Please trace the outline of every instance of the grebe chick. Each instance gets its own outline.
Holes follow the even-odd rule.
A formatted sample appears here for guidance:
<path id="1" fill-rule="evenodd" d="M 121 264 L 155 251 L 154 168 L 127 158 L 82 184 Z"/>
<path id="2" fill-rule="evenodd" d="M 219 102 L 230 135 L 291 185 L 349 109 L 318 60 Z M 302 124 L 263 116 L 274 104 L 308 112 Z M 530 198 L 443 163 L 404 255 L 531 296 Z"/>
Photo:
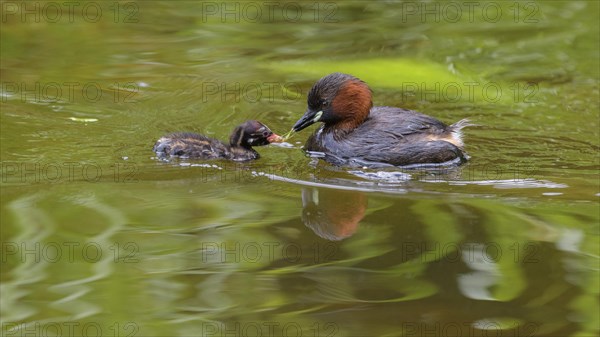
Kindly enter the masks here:
<path id="1" fill-rule="evenodd" d="M 154 145 L 153 150 L 159 157 L 173 157 L 197 159 L 223 159 L 237 161 L 247 161 L 257 159 L 261 156 L 251 146 L 261 146 L 276 142 L 282 141 L 281 137 L 275 134 L 265 125 L 255 120 L 251 120 L 246 122 L 235 128 L 230 137 L 229 145 L 218 140 L 194 133 L 182 132 L 169 134 L 160 138 Z"/>

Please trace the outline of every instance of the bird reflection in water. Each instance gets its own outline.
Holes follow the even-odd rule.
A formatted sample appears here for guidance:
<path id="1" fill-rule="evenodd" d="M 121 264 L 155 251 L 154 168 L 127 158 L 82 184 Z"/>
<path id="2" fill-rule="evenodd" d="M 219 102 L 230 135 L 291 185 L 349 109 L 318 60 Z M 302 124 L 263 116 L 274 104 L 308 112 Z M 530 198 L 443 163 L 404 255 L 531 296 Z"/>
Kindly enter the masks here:
<path id="1" fill-rule="evenodd" d="M 302 195 L 303 208 L 302 215 L 302 220 L 306 226 L 310 228 L 319 236 L 327 240 L 336 241 L 342 240 L 351 236 L 355 233 L 358 228 L 359 222 L 363 219 L 367 206 L 367 198 L 364 192 L 319 188 L 302 188 Z"/>

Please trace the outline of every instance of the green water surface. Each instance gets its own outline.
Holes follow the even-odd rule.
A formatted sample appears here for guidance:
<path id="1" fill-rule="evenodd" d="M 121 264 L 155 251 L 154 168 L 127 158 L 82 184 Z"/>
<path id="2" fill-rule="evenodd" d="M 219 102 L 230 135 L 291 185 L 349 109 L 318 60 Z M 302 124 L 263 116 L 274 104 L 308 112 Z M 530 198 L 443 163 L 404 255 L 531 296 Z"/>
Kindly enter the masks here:
<path id="1" fill-rule="evenodd" d="M 1 43 L 1 227 L 0 320 L 3 336 L 594 336 L 600 332 L 599 221 L 599 6 L 597 1 L 403 2 L 374 1 L 302 2 L 194 2 L 190 1 L 54 2 L 2 2 Z M 292 136 L 287 145 L 259 147 L 260 160 L 248 163 L 157 160 L 150 148 L 165 132 L 192 131 L 225 140 L 235 126 L 250 118 L 262 121 L 277 133 L 285 134 L 306 109 L 306 93 L 318 78 L 335 71 L 349 72 L 370 83 L 376 105 L 400 106 L 424 112 L 449 123 L 468 117 L 476 125 L 463 131 L 470 162 L 460 168 L 442 171 L 386 170 L 336 167 L 305 155 L 300 148 L 314 127 Z"/>

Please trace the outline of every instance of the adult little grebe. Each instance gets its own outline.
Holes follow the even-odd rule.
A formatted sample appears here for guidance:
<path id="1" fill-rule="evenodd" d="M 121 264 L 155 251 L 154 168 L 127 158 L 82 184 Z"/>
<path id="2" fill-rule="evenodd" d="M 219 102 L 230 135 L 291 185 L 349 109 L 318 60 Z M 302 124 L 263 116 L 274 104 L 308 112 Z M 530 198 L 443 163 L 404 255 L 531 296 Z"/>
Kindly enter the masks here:
<path id="1" fill-rule="evenodd" d="M 414 111 L 393 107 L 373 107 L 371 91 L 366 83 L 351 75 L 339 73 L 333 73 L 322 78 L 312 87 L 308 95 L 308 109 L 301 119 L 296 122 L 292 130 L 297 132 L 316 122 L 324 123 L 306 142 L 305 149 L 324 153 L 335 158 L 334 162 L 351 159 L 373 163 L 384 163 L 398 166 L 414 164 L 436 164 L 450 162 L 460 164 L 469 158 L 463 151 L 461 129 L 469 124 L 466 119 L 448 126 L 434 118 Z"/>
<path id="2" fill-rule="evenodd" d="M 246 161 L 260 158 L 259 155 L 251 146 L 261 146 L 269 144 L 273 142 L 281 141 L 281 137 L 275 134 L 265 125 L 257 121 L 252 120 L 246 122 L 235 128 L 230 137 L 230 144 L 228 145 L 218 140 L 194 133 L 173 133 L 160 138 L 153 147 L 153 151 L 160 157 L 176 157 L 200 159 L 224 159 L 236 161 Z"/>

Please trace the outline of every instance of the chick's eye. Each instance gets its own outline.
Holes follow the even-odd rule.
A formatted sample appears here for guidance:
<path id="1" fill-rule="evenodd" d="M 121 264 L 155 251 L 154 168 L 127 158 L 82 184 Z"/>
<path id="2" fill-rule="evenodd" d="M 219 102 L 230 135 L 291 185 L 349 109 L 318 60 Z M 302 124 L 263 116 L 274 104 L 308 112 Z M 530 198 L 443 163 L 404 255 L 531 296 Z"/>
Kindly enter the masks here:
<path id="1" fill-rule="evenodd" d="M 269 136 L 269 132 L 267 131 L 263 131 L 262 136 L 264 137 L 268 137 Z"/>

